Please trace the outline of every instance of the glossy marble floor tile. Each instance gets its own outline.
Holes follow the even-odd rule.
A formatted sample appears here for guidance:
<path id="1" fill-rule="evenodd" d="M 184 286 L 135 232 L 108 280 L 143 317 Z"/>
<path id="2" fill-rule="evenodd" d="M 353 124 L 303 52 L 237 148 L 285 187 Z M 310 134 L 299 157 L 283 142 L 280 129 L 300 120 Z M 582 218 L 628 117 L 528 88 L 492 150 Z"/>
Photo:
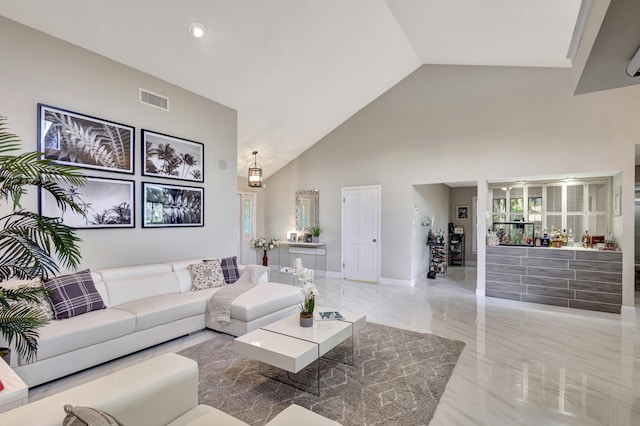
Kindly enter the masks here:
<path id="1" fill-rule="evenodd" d="M 466 345 L 430 425 L 640 425 L 640 328 L 635 324 L 622 323 L 618 315 L 531 304 L 526 304 L 491 298 L 478 298 L 475 294 L 475 267 L 451 267 L 446 278 L 421 281 L 411 288 L 379 285 L 328 278 L 318 281 L 320 295 L 317 305 L 366 313 L 369 321 L 465 341 Z M 158 346 L 55 382 L 32 389 L 29 400 L 37 399 L 167 351 L 177 351 L 207 339 L 213 332 L 205 331 Z"/>

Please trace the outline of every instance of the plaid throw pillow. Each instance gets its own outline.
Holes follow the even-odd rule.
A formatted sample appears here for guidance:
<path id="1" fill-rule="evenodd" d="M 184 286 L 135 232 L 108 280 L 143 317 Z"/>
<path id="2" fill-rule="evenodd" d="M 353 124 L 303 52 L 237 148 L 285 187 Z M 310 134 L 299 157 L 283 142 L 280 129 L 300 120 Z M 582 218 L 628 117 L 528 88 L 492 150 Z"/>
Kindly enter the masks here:
<path id="1" fill-rule="evenodd" d="M 237 262 L 237 255 L 232 257 L 224 258 L 221 259 L 221 265 L 224 276 L 225 282 L 228 284 L 232 284 L 236 282 L 239 278 L 239 274 Z"/>
<path id="2" fill-rule="evenodd" d="M 102 298 L 96 289 L 89 270 L 85 270 L 72 274 L 55 277 L 45 283 L 45 287 L 51 290 L 51 301 L 56 319 L 63 319 L 68 318 L 92 311 L 105 308 Z"/>

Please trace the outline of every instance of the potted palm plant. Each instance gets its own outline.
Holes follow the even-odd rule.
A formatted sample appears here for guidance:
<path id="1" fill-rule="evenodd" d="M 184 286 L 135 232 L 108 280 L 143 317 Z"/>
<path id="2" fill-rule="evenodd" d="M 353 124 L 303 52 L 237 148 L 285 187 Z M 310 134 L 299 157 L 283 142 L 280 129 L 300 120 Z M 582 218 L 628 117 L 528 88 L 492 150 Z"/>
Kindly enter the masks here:
<path id="1" fill-rule="evenodd" d="M 45 217 L 24 209 L 21 205 L 22 196 L 26 194 L 29 188 L 39 188 L 51 194 L 62 211 L 69 208 L 84 216 L 82 209 L 67 195 L 59 183 L 66 182 L 77 187 L 85 185 L 86 179 L 76 167 L 62 165 L 40 158 L 41 153 L 35 152 L 15 153 L 21 150 L 19 137 L 9 132 L 6 117 L 0 115 L 0 320 L 0 342 L 14 346 L 19 355 L 28 360 L 34 359 L 37 353 L 39 330 L 47 321 L 43 317 L 41 310 L 29 303 L 40 301 L 42 297 L 49 297 L 44 287 L 8 289 L 1 287 L 1 282 L 14 278 L 21 279 L 44 278 L 60 271 L 58 263 L 68 269 L 77 268 L 81 257 L 78 245 L 79 239 L 72 228 L 64 224 L 60 218 Z"/>

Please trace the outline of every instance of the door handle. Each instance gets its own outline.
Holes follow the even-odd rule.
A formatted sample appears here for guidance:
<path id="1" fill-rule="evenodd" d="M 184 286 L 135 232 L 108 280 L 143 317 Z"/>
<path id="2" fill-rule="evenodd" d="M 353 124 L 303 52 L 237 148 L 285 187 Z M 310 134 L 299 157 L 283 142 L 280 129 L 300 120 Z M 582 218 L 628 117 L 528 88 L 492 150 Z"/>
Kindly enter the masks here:
<path id="1" fill-rule="evenodd" d="M 377 239 L 374 238 L 372 242 L 374 243 L 377 242 Z"/>

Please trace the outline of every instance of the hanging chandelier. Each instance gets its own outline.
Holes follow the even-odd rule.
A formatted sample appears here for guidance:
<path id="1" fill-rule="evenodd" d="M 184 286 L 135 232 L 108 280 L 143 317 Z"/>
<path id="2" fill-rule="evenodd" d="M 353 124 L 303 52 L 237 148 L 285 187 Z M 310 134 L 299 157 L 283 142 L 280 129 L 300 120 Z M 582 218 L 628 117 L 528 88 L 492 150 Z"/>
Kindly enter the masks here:
<path id="1" fill-rule="evenodd" d="M 248 173 L 248 187 L 261 188 L 263 183 L 262 165 L 257 162 L 257 151 L 253 151 L 254 159 L 254 163 L 249 166 Z"/>

